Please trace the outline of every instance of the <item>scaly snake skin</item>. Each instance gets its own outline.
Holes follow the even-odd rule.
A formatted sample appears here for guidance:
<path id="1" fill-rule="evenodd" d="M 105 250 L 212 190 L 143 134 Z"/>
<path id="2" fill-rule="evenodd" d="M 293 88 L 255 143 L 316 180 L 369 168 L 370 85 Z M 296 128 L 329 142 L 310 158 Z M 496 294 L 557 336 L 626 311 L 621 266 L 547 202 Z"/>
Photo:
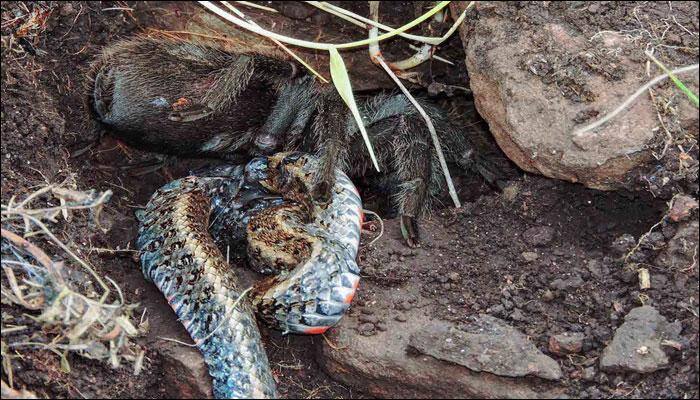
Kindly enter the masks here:
<path id="1" fill-rule="evenodd" d="M 244 167 L 222 167 L 171 182 L 154 193 L 144 211 L 138 213 L 140 224 L 137 246 L 141 251 L 141 262 L 144 275 L 155 284 L 164 295 L 203 355 L 213 379 L 214 395 L 218 398 L 251 398 L 277 397 L 276 388 L 256 323 L 254 311 L 268 324 L 289 333 L 318 334 L 336 324 L 348 308 L 359 282 L 359 269 L 355 260 L 359 245 L 362 204 L 357 190 L 344 173 L 338 171 L 330 202 L 322 204 L 311 199 L 309 192 L 311 172 L 317 165 L 316 158 L 298 153 L 283 153 L 267 158 L 256 158 Z M 279 273 L 258 283 L 250 295 L 237 302 L 243 291 L 238 278 L 216 245 L 215 238 L 224 242 L 245 238 L 250 264 L 261 272 Z"/>

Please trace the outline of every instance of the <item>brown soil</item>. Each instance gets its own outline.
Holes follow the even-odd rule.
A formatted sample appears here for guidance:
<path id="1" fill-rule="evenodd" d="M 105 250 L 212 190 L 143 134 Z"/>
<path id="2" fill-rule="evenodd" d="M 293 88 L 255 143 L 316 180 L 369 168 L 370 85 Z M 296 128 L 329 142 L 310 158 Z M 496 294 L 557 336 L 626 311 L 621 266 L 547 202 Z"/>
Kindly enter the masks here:
<path id="1" fill-rule="evenodd" d="M 413 276 L 410 266 L 414 251 L 400 247 L 391 252 L 364 251 L 361 263 L 370 290 L 361 289 L 356 302 L 361 307 L 373 290 L 387 289 L 404 280 L 417 279 L 422 283 L 422 294 L 439 317 L 456 321 L 476 312 L 488 312 L 505 319 L 529 335 L 545 351 L 549 334 L 571 331 L 585 332 L 588 339 L 580 356 L 560 359 L 571 396 L 698 397 L 698 318 L 686 309 L 698 309 L 698 264 L 682 271 L 652 271 L 654 282 L 667 282 L 647 292 L 651 304 L 670 320 L 680 319 L 689 348 L 673 361 L 671 369 L 647 375 L 599 375 L 591 382 L 583 382 L 575 373 L 594 362 L 627 311 L 640 303 L 637 282 L 615 262 L 616 255 L 608 248 L 615 238 L 627 232 L 637 238 L 663 216 L 666 203 L 642 193 L 603 193 L 568 184 L 526 175 L 514 179 L 505 193 L 496 193 L 478 178 L 460 175 L 455 180 L 465 207 L 457 213 L 445 208 L 423 226 L 424 247 L 417 252 L 434 252 L 432 274 Z M 127 163 L 152 159 L 152 155 L 125 148 L 109 137 L 80 158 L 69 157 L 91 138 L 83 102 L 84 73 L 92 57 L 105 45 L 149 27 L 175 26 L 189 8 L 180 4 L 160 3 L 2 2 L 2 202 L 29 194 L 36 186 L 73 176 L 78 189 L 113 190 L 102 224 L 110 230 L 104 235 L 84 217 L 57 224 L 56 231 L 101 273 L 117 281 L 129 302 L 139 303 L 138 316 L 146 308 L 152 330 L 138 342 L 151 350 L 160 336 L 185 334 L 157 288 L 145 282 L 133 252 L 99 253 L 93 248 L 128 249 L 136 234 L 135 208 L 143 206 L 155 189 L 202 162 L 187 161 L 141 176 L 120 168 Z M 145 372 L 135 378 L 129 365 L 113 370 L 107 364 L 69 355 L 71 374 L 60 373 L 59 358 L 47 351 L 25 350 L 13 362 L 14 386 L 25 387 L 45 397 L 132 397 L 165 398 L 170 388 L 165 387 L 160 357 L 155 351 L 148 350 Z M 339 385 L 319 369 L 312 351 L 323 338 L 283 336 L 277 332 L 265 331 L 266 347 L 283 396 L 292 398 L 363 397 L 362 393 Z M 433 80 L 449 85 L 468 86 L 461 43 L 457 34 L 445 44 L 440 54 L 456 62 L 457 68 L 434 62 L 421 68 L 425 87 Z M 286 18 L 279 30 L 295 30 L 295 36 L 340 41 L 363 37 L 362 30 L 323 17 L 309 28 L 299 29 L 299 21 Z M 366 62 L 365 49 L 345 61 L 366 72 L 362 78 L 376 83 L 365 89 L 391 87 L 370 63 Z M 551 243 L 535 249 L 524 240 L 523 232 L 534 226 L 551 226 L 555 233 Z M 23 38 L 13 37 L 33 8 L 50 11 L 44 23 Z M 413 15 L 413 6 L 402 2 L 387 21 L 396 25 Z M 549 288 L 553 280 L 580 276 L 581 282 L 562 291 Z M 464 113 L 469 101 L 442 98 L 440 102 Z M 409 54 L 394 42 L 382 49 L 392 57 Z M 537 251 L 539 259 L 528 263 L 523 260 L 523 251 Z M 3 304 L 3 317 L 22 313 Z M 591 261 L 604 272 L 598 277 L 590 274 Z M 355 11 L 367 15 L 365 4 L 352 5 Z M 555 300 L 544 302 L 543 294 L 551 289 Z M 367 191 L 368 208 L 379 202 Z M 252 12 L 262 23 L 273 17 Z M 459 280 L 445 281 L 451 272 L 459 275 Z"/>

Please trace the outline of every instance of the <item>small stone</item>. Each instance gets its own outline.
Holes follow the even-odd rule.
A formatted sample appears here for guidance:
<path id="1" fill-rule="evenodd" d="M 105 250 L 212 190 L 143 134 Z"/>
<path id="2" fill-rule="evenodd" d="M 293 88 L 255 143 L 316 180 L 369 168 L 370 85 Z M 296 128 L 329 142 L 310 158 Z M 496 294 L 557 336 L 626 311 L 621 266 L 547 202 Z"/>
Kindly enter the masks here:
<path id="1" fill-rule="evenodd" d="M 358 319 L 361 322 L 369 323 L 373 323 L 374 324 L 378 322 L 379 318 L 375 315 L 373 315 L 361 314 Z"/>
<path id="2" fill-rule="evenodd" d="M 406 316 L 402 314 L 397 314 L 394 319 L 397 321 L 402 322 L 406 322 L 407 320 Z"/>
<path id="3" fill-rule="evenodd" d="M 584 283 L 583 279 L 579 275 L 575 275 L 565 280 L 560 278 L 556 279 L 550 283 L 550 287 L 554 289 L 561 290 L 565 290 L 571 288 L 577 288 L 583 285 Z"/>
<path id="4" fill-rule="evenodd" d="M 494 306 L 493 306 L 488 309 L 487 312 L 493 315 L 498 315 L 502 314 L 505 310 L 505 308 L 503 305 L 499 304 Z"/>
<path id="5" fill-rule="evenodd" d="M 363 323 L 357 328 L 359 333 L 364 336 L 371 336 L 375 334 L 375 325 L 371 323 Z"/>
<path id="6" fill-rule="evenodd" d="M 596 260 L 589 260 L 586 265 L 587 268 L 590 273 L 595 277 L 601 277 L 602 275 L 602 267 L 600 261 Z"/>
<path id="7" fill-rule="evenodd" d="M 539 256 L 538 255 L 537 253 L 533 252 L 523 252 L 521 255 L 526 262 L 531 262 L 537 260 Z"/>
<path id="8" fill-rule="evenodd" d="M 542 297 L 543 300 L 547 302 L 548 302 L 554 299 L 555 298 L 554 294 L 551 290 L 547 289 L 546 289 L 543 294 Z"/>
<path id="9" fill-rule="evenodd" d="M 551 336 L 549 340 L 549 351 L 554 354 L 560 355 L 573 354 L 579 353 L 582 349 L 585 336 L 581 333 L 567 332 L 565 333 Z"/>
<path id="10" fill-rule="evenodd" d="M 461 279 L 461 277 L 459 273 L 456 272 L 452 272 L 448 275 L 448 279 L 452 282 L 459 282 Z"/>
<path id="11" fill-rule="evenodd" d="M 684 195 L 680 195 L 675 197 L 669 214 L 670 219 L 675 222 L 681 221 L 685 219 L 690 215 L 693 210 L 698 208 L 698 201 L 693 198 L 689 196 Z"/>
<path id="12" fill-rule="evenodd" d="M 538 226 L 529 229 L 524 232 L 523 235 L 524 240 L 531 245 L 536 246 L 545 246 L 553 240 L 555 232 L 552 227 L 544 226 Z"/>
<path id="13" fill-rule="evenodd" d="M 516 308 L 512 313 L 511 312 L 510 318 L 515 321 L 522 321 L 527 320 L 521 311 L 521 310 Z"/>
<path id="14" fill-rule="evenodd" d="M 586 381 L 593 381 L 595 378 L 595 367 L 590 366 L 584 369 L 582 373 L 581 378 Z"/>
<path id="15" fill-rule="evenodd" d="M 501 304 L 506 308 L 504 309 L 509 310 L 513 308 L 513 302 L 507 299 L 503 298 L 501 300 Z"/>
<path id="16" fill-rule="evenodd" d="M 626 254 L 636 245 L 636 241 L 634 237 L 630 234 L 625 233 L 614 240 L 611 246 L 612 250 L 616 253 L 617 256 L 622 256 Z"/>
<path id="17" fill-rule="evenodd" d="M 387 327 L 385 323 L 380 322 L 375 325 L 377 330 L 383 332 L 387 331 Z"/>
<path id="18" fill-rule="evenodd" d="M 650 306 L 643 306 L 632 309 L 625 317 L 625 321 L 615 332 L 613 339 L 603 351 L 600 361 L 601 370 L 612 372 L 623 372 L 632 371 L 642 373 L 650 373 L 669 366 L 669 359 L 662 346 L 663 340 L 678 340 L 682 327 L 680 322 L 669 323 L 656 309 Z"/>
<path id="19" fill-rule="evenodd" d="M 625 266 L 619 273 L 619 279 L 623 282 L 627 283 L 631 283 L 637 278 L 638 274 L 636 271 L 631 268 L 626 268 Z"/>
<path id="20" fill-rule="evenodd" d="M 155 346 L 156 352 L 160 355 L 162 362 L 162 367 L 171 372 L 164 375 L 163 387 L 167 398 L 211 398 L 212 394 L 212 381 L 209 375 L 207 366 L 201 354 L 194 348 L 183 346 L 179 346 L 171 342 L 164 341 Z"/>

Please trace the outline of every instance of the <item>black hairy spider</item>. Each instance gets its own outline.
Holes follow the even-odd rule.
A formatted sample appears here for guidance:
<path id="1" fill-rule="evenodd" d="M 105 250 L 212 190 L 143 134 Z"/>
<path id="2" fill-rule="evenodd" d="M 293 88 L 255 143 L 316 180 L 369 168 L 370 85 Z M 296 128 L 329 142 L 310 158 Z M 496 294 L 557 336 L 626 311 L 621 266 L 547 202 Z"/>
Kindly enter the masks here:
<path id="1" fill-rule="evenodd" d="M 98 125 L 128 144 L 150 151 L 180 156 L 213 157 L 231 160 L 284 150 L 296 150 L 317 154 L 322 162 L 315 178 L 314 195 L 319 199 L 327 198 L 329 188 L 333 187 L 334 169 L 341 168 L 352 178 L 372 174 L 373 167 L 358 128 L 347 107 L 331 85 L 321 85 L 297 66 L 274 56 L 246 51 L 224 51 L 211 45 L 200 45 L 164 38 L 138 37 L 107 47 L 98 58 L 90 72 L 88 104 Z M 417 219 L 429 213 L 431 202 L 442 189 L 444 180 L 428 129 L 413 105 L 401 94 L 382 94 L 360 100 L 359 105 L 384 178 L 395 183 L 391 191 L 392 202 L 401 218 L 402 232 L 410 247 L 418 244 Z M 466 134 L 451 124 L 444 112 L 428 102 L 420 101 L 438 131 L 447 160 L 463 168 L 473 168 L 492 183 L 496 176 L 483 160 L 476 158 Z"/>

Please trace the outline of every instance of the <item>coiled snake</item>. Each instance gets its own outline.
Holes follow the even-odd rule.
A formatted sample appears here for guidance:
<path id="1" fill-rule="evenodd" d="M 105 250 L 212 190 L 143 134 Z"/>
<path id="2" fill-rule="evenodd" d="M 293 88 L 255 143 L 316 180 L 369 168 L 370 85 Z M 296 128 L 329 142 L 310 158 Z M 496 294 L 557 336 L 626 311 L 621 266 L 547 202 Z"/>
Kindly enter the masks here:
<path id="1" fill-rule="evenodd" d="M 359 281 L 359 270 L 355 260 L 359 244 L 362 207 L 359 194 L 345 174 L 338 170 L 330 201 L 321 204 L 312 200 L 309 182 L 317 162 L 316 158 L 300 153 L 283 153 L 267 158 L 255 158 L 245 166 L 223 166 L 171 182 L 155 192 L 144 210 L 137 214 L 140 224 L 137 246 L 141 252 L 141 265 L 145 277 L 153 282 L 165 296 L 203 355 L 213 379 L 214 395 L 219 398 L 277 397 L 276 388 L 256 323 L 253 310 L 268 324 L 289 333 L 317 334 L 323 332 L 338 321 L 349 306 Z M 239 243 L 246 240 L 249 264 L 261 273 L 277 273 L 257 283 L 249 296 L 244 296 L 237 276 L 215 243 Z"/>

